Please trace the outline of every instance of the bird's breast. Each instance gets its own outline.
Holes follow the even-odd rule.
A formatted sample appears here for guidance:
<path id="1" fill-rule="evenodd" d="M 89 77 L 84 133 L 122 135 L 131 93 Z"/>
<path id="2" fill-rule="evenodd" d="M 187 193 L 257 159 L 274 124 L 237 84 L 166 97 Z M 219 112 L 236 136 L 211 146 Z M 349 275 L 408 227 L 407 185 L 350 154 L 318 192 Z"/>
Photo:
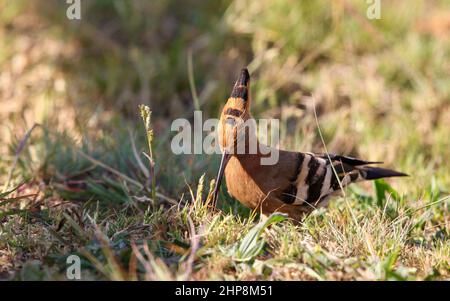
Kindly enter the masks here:
<path id="1" fill-rule="evenodd" d="M 267 215 L 276 211 L 286 213 L 295 220 L 300 220 L 305 213 L 305 209 L 309 207 L 295 206 L 284 203 L 281 199 L 282 193 L 290 183 L 284 171 L 279 172 L 280 166 L 262 166 L 258 164 L 258 158 L 252 158 L 247 155 L 244 159 L 233 156 L 228 163 L 225 172 L 226 181 L 228 192 L 235 198 L 243 204 L 251 209 L 260 208 L 263 213 Z"/>
<path id="2" fill-rule="evenodd" d="M 244 167 L 240 161 L 234 156 L 232 156 L 229 161 L 226 168 L 225 173 L 227 189 L 231 196 L 232 196 L 238 200 L 246 206 L 253 209 L 259 206 L 260 202 L 264 199 L 265 195 L 260 186 L 255 182 L 255 178 L 251 171 Z"/>

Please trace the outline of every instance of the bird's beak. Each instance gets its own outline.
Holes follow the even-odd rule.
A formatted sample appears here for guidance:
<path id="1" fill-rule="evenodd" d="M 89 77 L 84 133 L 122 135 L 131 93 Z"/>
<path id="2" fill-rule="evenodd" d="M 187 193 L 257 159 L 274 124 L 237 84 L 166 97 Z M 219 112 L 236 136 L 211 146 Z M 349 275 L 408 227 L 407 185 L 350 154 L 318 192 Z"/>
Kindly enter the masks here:
<path id="1" fill-rule="evenodd" d="M 215 184 L 213 199 L 213 202 L 214 206 L 215 206 L 220 188 L 221 182 L 223 178 L 223 173 L 224 175 L 225 168 L 228 162 L 231 157 L 231 153 L 230 155 L 226 150 L 224 150 L 222 156 L 220 165 L 218 173 Z"/>

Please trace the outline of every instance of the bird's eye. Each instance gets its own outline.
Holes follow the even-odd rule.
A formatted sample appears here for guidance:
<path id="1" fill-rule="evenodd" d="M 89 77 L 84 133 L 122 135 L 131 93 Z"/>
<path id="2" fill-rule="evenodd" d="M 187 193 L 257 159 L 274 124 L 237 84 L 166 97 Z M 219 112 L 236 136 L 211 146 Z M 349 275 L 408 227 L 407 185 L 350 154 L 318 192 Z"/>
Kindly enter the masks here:
<path id="1" fill-rule="evenodd" d="M 227 119 L 226 117 L 225 123 L 233 126 L 237 123 L 236 122 L 234 118 L 228 117 Z"/>
<path id="2" fill-rule="evenodd" d="M 230 108 L 225 111 L 226 116 L 227 115 L 232 115 L 230 116 L 240 117 L 242 113 L 243 112 L 237 109 L 234 109 Z"/>

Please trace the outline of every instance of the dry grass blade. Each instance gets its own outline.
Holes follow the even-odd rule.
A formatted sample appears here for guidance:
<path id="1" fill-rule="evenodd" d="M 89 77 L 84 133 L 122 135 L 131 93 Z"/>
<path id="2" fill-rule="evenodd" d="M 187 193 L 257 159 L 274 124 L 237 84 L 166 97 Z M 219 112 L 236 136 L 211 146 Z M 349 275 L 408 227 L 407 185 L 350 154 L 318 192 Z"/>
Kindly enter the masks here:
<path id="1" fill-rule="evenodd" d="M 148 179 L 150 176 L 149 170 L 146 168 L 140 157 L 136 148 L 136 145 L 135 140 L 132 133 L 130 129 L 128 129 L 131 143 L 133 154 L 141 170 Z"/>
<path id="2" fill-rule="evenodd" d="M 195 226 L 190 216 L 188 216 L 189 231 L 190 235 L 191 244 L 189 256 L 186 261 L 185 264 L 185 272 L 183 276 L 183 280 L 190 280 L 192 273 L 192 271 L 196 254 L 197 251 L 199 247 L 199 235 L 196 234 L 195 230 Z"/>
<path id="3" fill-rule="evenodd" d="M 6 182 L 4 184 L 2 192 L 5 192 L 9 187 L 12 176 L 18 162 L 20 155 L 24 148 L 26 144 L 34 129 L 40 126 L 40 124 L 34 124 L 26 133 L 22 140 L 20 141 L 18 146 L 15 152 L 15 155 L 12 167 L 9 171 Z"/>
<path id="4" fill-rule="evenodd" d="M 187 54 L 188 74 L 190 88 L 194 104 L 194 109 L 198 111 L 199 109 L 200 111 L 200 104 L 196 89 L 195 82 L 195 80 L 193 68 L 193 56 L 192 49 L 189 49 Z"/>
<path id="5" fill-rule="evenodd" d="M 341 190 L 344 196 L 344 200 L 352 218 L 353 223 L 356 228 L 360 234 L 360 235 L 364 236 L 364 240 L 369 251 L 372 257 L 377 257 L 375 252 L 369 235 L 359 224 L 353 211 L 353 209 L 350 205 L 347 199 L 346 193 L 344 189 L 337 173 L 333 164 L 330 164 L 333 170 L 333 172 L 339 184 Z M 322 144 L 324 148 L 329 161 L 331 162 L 331 158 L 328 151 L 319 123 L 316 110 L 315 99 L 314 95 L 312 95 L 313 104 L 313 108 L 316 124 Z"/>

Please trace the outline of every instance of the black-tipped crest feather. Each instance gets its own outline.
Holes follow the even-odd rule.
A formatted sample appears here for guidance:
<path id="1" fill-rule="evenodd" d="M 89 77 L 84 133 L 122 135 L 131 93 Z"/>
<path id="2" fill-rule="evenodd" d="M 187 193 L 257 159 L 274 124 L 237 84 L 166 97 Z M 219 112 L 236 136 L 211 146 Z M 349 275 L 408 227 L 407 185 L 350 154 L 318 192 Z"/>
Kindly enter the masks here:
<path id="1" fill-rule="evenodd" d="M 249 72 L 248 72 L 247 68 L 243 68 L 241 71 L 240 75 L 237 80 L 234 86 L 233 90 L 231 94 L 231 97 L 236 98 L 240 98 L 247 102 L 248 98 L 248 86 L 250 78 Z"/>

